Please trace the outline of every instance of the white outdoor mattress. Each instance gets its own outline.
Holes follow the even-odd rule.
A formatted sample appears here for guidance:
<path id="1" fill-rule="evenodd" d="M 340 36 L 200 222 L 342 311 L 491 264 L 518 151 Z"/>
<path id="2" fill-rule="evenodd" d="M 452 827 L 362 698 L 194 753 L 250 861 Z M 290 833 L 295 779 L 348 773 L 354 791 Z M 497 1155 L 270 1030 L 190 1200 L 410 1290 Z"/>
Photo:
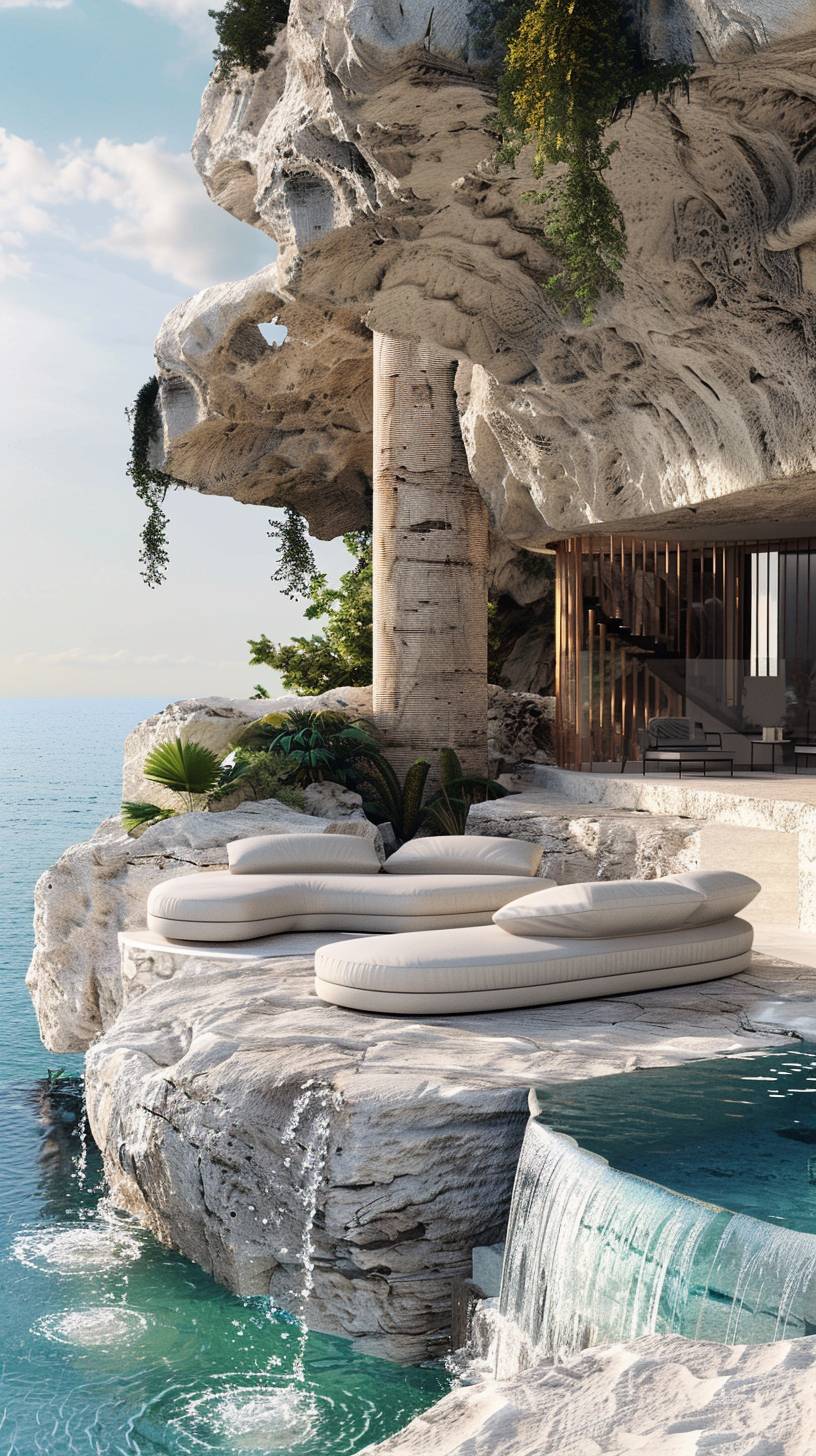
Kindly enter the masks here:
<path id="1" fill-rule="evenodd" d="M 538 938 L 509 935 L 498 926 L 371 937 L 322 946 L 315 955 L 316 991 L 323 1000 L 353 1009 L 404 1014 L 450 1014 L 547 1004 L 699 982 L 739 973 L 750 965 L 753 928 L 746 922 L 733 916 L 718 923 L 666 932 L 590 939 Z"/>
<path id="2" fill-rule="evenodd" d="M 389 932 L 489 925 L 494 911 L 523 895 L 530 894 L 552 882 L 540 879 L 502 875 L 390 875 L 310 873 L 234 875 L 218 870 L 174 878 L 153 887 L 147 901 L 148 928 L 170 939 L 220 941 L 251 939 L 283 932 L 329 929 Z"/>

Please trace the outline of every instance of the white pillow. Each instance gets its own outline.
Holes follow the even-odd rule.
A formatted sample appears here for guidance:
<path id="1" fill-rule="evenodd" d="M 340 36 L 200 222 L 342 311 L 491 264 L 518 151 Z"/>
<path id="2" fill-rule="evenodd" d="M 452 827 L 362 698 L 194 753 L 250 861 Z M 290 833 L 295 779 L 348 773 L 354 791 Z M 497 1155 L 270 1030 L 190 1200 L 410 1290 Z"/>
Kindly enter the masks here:
<path id="1" fill-rule="evenodd" d="M 315 832 L 311 833 L 284 833 L 277 835 L 260 835 L 233 841 L 227 845 L 229 868 L 232 874 L 272 874 L 304 872 L 323 872 L 344 874 L 378 874 L 380 862 L 372 841 L 353 835 Z"/>
<path id="2" fill-rule="evenodd" d="M 725 870 L 697 871 L 665 877 L 668 882 L 681 885 L 700 892 L 704 898 L 703 904 L 698 907 L 686 925 L 706 925 L 737 915 L 754 899 L 761 889 L 761 885 L 752 878 L 737 872 Z"/>
<path id="3" fill-rule="evenodd" d="M 482 874 L 535 877 L 543 855 L 543 847 L 523 841 L 501 837 L 471 835 L 450 835 L 419 838 L 406 843 L 387 859 L 384 868 L 388 874 Z"/>
<path id="4" fill-rule="evenodd" d="M 502 929 L 516 935 L 547 937 L 598 937 L 627 935 L 671 930 L 686 925 L 703 902 L 703 897 L 699 891 L 661 879 L 646 881 L 631 880 L 578 883 L 526 895 L 495 912 L 492 918 Z"/>

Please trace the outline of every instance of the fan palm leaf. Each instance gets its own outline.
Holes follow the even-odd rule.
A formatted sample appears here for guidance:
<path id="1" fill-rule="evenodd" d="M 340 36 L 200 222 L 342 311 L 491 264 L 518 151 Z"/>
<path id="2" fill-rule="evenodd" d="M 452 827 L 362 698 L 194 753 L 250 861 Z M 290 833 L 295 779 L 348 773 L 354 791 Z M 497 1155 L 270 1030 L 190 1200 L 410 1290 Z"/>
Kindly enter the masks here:
<path id="1" fill-rule="evenodd" d="M 193 741 L 184 741 L 178 738 L 156 746 L 147 756 L 143 770 L 145 778 L 160 785 L 169 791 L 187 798 L 189 808 L 193 808 L 195 799 L 209 794 L 216 788 L 221 775 L 221 759 L 209 749 Z"/>

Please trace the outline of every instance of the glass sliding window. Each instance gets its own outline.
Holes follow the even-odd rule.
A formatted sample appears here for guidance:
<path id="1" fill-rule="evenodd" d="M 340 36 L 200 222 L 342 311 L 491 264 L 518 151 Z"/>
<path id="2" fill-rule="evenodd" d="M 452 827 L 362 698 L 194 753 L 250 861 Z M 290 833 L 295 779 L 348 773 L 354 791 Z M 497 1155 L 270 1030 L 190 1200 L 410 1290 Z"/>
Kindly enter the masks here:
<path id="1" fill-rule="evenodd" d="M 776 677 L 779 672 L 779 552 L 773 551 L 751 551 L 750 654 L 750 675 L 756 677 Z"/>

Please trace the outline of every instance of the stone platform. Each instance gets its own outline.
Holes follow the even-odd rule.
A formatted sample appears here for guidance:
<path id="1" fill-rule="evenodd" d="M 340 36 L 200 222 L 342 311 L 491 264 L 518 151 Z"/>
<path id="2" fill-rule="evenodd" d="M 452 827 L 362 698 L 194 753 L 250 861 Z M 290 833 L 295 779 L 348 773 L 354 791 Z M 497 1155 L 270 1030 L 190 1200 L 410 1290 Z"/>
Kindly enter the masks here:
<path id="1" fill-rule="evenodd" d="M 261 956 L 181 952 L 132 931 L 123 938 L 123 967 L 132 956 L 141 987 L 87 1054 L 87 1107 L 116 1201 L 230 1288 L 245 1294 L 270 1292 L 285 1306 L 298 1286 L 308 1179 L 319 1162 L 313 1238 L 314 1286 L 306 1315 L 311 1327 L 355 1338 L 367 1352 L 409 1362 L 440 1354 L 448 1337 L 452 1280 L 469 1272 L 472 1247 L 502 1237 L 525 1120 L 527 1088 L 777 1044 L 789 1035 L 813 1035 L 816 1013 L 816 970 L 760 956 L 750 974 L 706 985 L 546 1008 L 467 1016 L 414 1019 L 357 1014 L 322 1004 L 313 993 L 312 955 Z"/>

